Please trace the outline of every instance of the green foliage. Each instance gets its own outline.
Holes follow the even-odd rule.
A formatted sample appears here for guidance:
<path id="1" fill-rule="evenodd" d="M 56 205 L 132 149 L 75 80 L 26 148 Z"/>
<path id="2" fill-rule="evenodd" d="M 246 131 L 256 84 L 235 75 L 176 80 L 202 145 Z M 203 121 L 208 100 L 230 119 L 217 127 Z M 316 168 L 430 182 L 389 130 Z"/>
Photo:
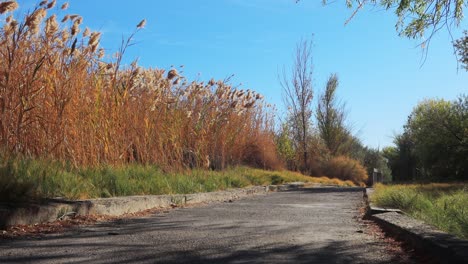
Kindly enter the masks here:
<path id="1" fill-rule="evenodd" d="M 456 50 L 457 54 L 459 58 L 458 58 L 464 69 L 468 71 L 468 31 L 465 30 L 464 32 L 464 36 L 459 39 L 455 41 L 454 46 Z"/>
<path id="2" fill-rule="evenodd" d="M 407 181 L 415 179 L 416 167 L 416 158 L 413 153 L 414 145 L 410 138 L 408 133 L 404 133 L 396 136 L 394 140 L 395 147 L 388 147 L 383 149 L 383 155 L 388 161 L 388 166 L 390 167 L 394 181 Z"/>
<path id="3" fill-rule="evenodd" d="M 373 170 L 375 169 L 379 170 L 380 173 L 382 173 L 384 181 L 386 182 L 390 182 L 392 181 L 392 177 L 390 168 L 388 166 L 387 161 L 383 155 L 383 152 L 377 149 L 374 149 L 365 147 L 364 150 L 364 159 L 362 163 L 364 167 L 365 167 L 368 175 L 371 176 L 373 175 Z"/>
<path id="4" fill-rule="evenodd" d="M 176 173 L 164 172 L 159 167 L 146 165 L 132 164 L 117 166 L 104 165 L 93 167 L 85 167 L 75 168 L 66 164 L 43 159 L 34 159 L 22 157 L 6 157 L 0 155 L 0 202 L 15 202 L 47 198 L 62 197 L 70 199 L 79 199 L 136 195 L 148 195 L 208 192 L 255 185 L 280 184 L 286 182 L 302 181 L 307 182 L 314 182 L 314 178 L 297 173 L 286 171 L 268 171 L 246 167 L 240 167 L 230 168 L 223 171 L 212 171 L 199 169 Z M 348 185 L 347 183 L 335 180 L 335 184 Z M 332 179 L 324 178 L 323 182 L 330 183 Z"/>
<path id="5" fill-rule="evenodd" d="M 272 175 L 271 178 L 271 183 L 275 185 L 284 183 L 284 179 L 279 175 Z"/>
<path id="6" fill-rule="evenodd" d="M 316 115 L 319 134 L 327 147 L 331 155 L 335 156 L 338 155 L 348 155 L 352 139 L 351 133 L 345 124 L 346 112 L 345 114 L 344 104 L 340 104 L 337 100 L 336 96 L 336 92 L 338 85 L 338 78 L 336 74 L 332 74 L 328 79 L 324 93 L 319 98 Z"/>
<path id="7" fill-rule="evenodd" d="M 419 176 L 427 178 L 445 178 L 468 179 L 468 166 L 466 157 L 468 157 L 468 96 L 460 96 L 456 101 L 450 102 L 443 100 L 426 100 L 419 104 L 413 111 L 409 118 L 405 129 L 414 144 L 413 150 L 418 162 Z"/>
<path id="8" fill-rule="evenodd" d="M 371 149 L 364 146 L 359 139 L 353 136 L 350 130 L 345 124 L 346 118 L 346 114 L 344 104 L 340 103 L 336 96 L 336 92 L 338 85 L 338 77 L 333 73 L 329 78 L 325 89 L 320 96 L 315 116 L 317 121 L 315 129 L 308 129 L 312 133 L 307 137 L 308 155 L 307 167 L 301 169 L 311 175 L 325 175 L 342 179 L 350 179 L 359 184 L 364 183 L 375 168 L 379 169 L 384 175 L 387 181 L 391 181 L 391 175 L 383 156 L 380 151 Z M 294 158 L 301 157 L 301 151 L 300 146 L 289 143 L 294 141 L 294 135 L 288 125 L 284 124 L 277 136 L 277 141 L 278 151 L 281 157 L 287 161 L 287 168 L 294 170 L 302 165 L 295 162 Z M 365 171 L 361 173 L 362 164 L 365 166 Z M 337 166 L 337 168 L 332 168 L 332 166 Z"/>
<path id="9" fill-rule="evenodd" d="M 450 1 L 440 0 L 373 0 L 369 1 L 353 0 L 346 0 L 346 5 L 350 8 L 355 8 L 355 11 L 352 16 L 366 4 L 379 5 L 388 10 L 393 9 L 398 18 L 398 21 L 395 28 L 399 31 L 400 35 L 411 38 L 422 38 L 428 31 L 429 35 L 428 40 L 434 32 L 442 28 L 447 27 L 449 28 L 455 25 L 458 26 L 463 18 L 463 12 L 468 3 L 467 1 L 463 0 Z M 326 3 L 329 1 L 325 0 L 322 2 Z"/>
<path id="10" fill-rule="evenodd" d="M 370 199 L 379 206 L 391 208 L 398 208 L 413 216 L 461 238 L 468 238 L 468 188 L 466 184 L 438 184 L 416 185 L 391 185 L 387 186 L 378 184 L 375 188 L 375 191 Z"/>
<path id="11" fill-rule="evenodd" d="M 395 180 L 400 181 L 416 180 L 425 181 L 436 180 L 440 181 L 453 180 L 464 180 L 468 179 L 468 164 L 467 160 L 468 154 L 468 96 L 462 95 L 452 102 L 438 99 L 426 100 L 417 105 L 409 117 L 403 133 L 395 137 L 394 143 L 396 147 L 385 149 L 384 154 L 387 159 Z"/>
<path id="12" fill-rule="evenodd" d="M 281 128 L 276 138 L 276 144 L 278 153 L 281 159 L 286 162 L 287 168 L 291 168 L 295 167 L 294 162 L 295 164 L 295 149 L 293 144 L 293 140 L 291 138 L 291 132 L 289 128 L 287 123 L 284 123 Z"/>

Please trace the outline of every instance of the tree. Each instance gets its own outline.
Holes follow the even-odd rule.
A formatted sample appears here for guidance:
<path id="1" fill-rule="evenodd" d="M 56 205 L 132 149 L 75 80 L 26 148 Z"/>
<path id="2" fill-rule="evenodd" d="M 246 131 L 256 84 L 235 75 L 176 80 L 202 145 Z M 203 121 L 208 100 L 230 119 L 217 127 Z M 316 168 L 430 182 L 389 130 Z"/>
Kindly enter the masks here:
<path id="1" fill-rule="evenodd" d="M 468 96 L 463 95 L 453 102 L 442 100 L 426 100 L 417 105 L 409 117 L 405 130 L 410 136 L 414 144 L 414 153 L 419 162 L 418 167 L 420 175 L 425 178 L 454 179 L 467 179 L 468 177 L 468 118 Z"/>
<path id="2" fill-rule="evenodd" d="M 378 5 L 388 10 L 393 9 L 398 18 L 396 28 L 401 35 L 411 38 L 423 38 L 428 30 L 430 35 L 426 37 L 426 41 L 430 39 L 435 32 L 445 27 L 449 29 L 454 26 L 458 26 L 463 18 L 463 14 L 464 8 L 468 5 L 468 1 L 462 0 L 346 0 L 346 5 L 350 8 L 356 9 L 346 23 L 353 18 L 356 13 L 366 5 Z M 322 0 L 325 5 L 330 1 Z M 298 3 L 300 0 L 296 0 Z"/>
<path id="3" fill-rule="evenodd" d="M 344 104 L 337 103 L 336 92 L 338 85 L 338 78 L 336 74 L 332 74 L 328 79 L 324 93 L 320 97 L 318 103 L 316 116 L 317 120 L 317 124 L 320 136 L 330 152 L 330 154 L 334 156 L 339 155 L 349 155 L 349 144 L 352 139 L 351 134 L 345 123 L 346 114 L 344 108 Z"/>
<path id="4" fill-rule="evenodd" d="M 462 68 L 463 68 L 468 71 L 468 31 L 465 30 L 464 32 L 464 36 L 454 42 L 454 47 L 459 58 L 460 63 L 462 63 Z"/>
<path id="5" fill-rule="evenodd" d="M 388 166 L 388 160 L 383 156 L 383 152 L 378 149 L 368 148 L 370 147 L 364 147 L 363 152 L 364 150 L 364 159 L 362 163 L 366 169 L 369 176 L 370 178 L 373 174 L 374 169 L 376 169 L 381 173 L 382 173 L 384 181 L 389 183 L 392 179 L 392 177 L 390 169 Z"/>
<path id="6" fill-rule="evenodd" d="M 421 180 L 468 180 L 468 96 L 462 95 L 453 101 L 449 101 L 437 99 L 426 100 L 418 104 L 413 110 L 409 117 L 403 133 L 395 137 L 394 141 L 395 147 L 388 147 L 383 150 L 383 155 L 388 161 L 394 180 L 398 181 Z"/>
<path id="7" fill-rule="evenodd" d="M 307 170 L 308 154 L 308 141 L 310 134 L 312 111 L 313 88 L 312 83 L 313 64 L 312 61 L 312 41 L 301 40 L 297 45 L 294 60 L 294 64 L 291 71 L 291 76 L 288 75 L 284 69 L 280 78 L 280 85 L 282 86 L 285 96 L 283 97 L 286 105 L 289 111 L 289 115 L 292 131 L 294 135 L 296 151 L 297 150 L 301 152 L 303 161 L 303 170 Z"/>
<path id="8" fill-rule="evenodd" d="M 285 124 L 282 124 L 281 129 L 277 135 L 276 137 L 276 141 L 277 151 L 280 157 L 283 161 L 285 161 L 287 168 L 291 170 L 296 170 L 295 156 L 295 152 L 293 147 L 293 143 L 290 137 L 291 133 L 290 134 L 290 129 L 287 123 L 283 123 Z"/>
<path id="9" fill-rule="evenodd" d="M 408 133 L 403 133 L 400 135 L 395 136 L 394 141 L 395 147 L 387 147 L 382 150 L 382 156 L 388 160 L 388 165 L 391 171 L 393 181 L 410 181 L 416 179 L 416 158 L 414 154 L 414 145 Z"/>

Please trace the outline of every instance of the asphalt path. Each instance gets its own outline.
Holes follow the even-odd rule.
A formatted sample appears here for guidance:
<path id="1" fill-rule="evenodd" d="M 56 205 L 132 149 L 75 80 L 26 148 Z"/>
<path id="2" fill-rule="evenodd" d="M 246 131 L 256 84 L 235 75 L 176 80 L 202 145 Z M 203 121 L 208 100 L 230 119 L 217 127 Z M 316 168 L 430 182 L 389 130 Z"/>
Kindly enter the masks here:
<path id="1" fill-rule="evenodd" d="M 273 193 L 225 203 L 218 203 L 189 208 L 181 208 L 140 218 L 130 218 L 88 226 L 75 228 L 63 234 L 48 235 L 38 238 L 25 238 L 10 240 L 0 240 L 0 263 L 395 263 L 402 262 L 401 256 L 387 248 L 386 242 L 366 230 L 365 226 L 360 219 L 359 209 L 362 205 L 363 197 L 362 189 L 338 188 L 313 188 L 301 190 Z"/>

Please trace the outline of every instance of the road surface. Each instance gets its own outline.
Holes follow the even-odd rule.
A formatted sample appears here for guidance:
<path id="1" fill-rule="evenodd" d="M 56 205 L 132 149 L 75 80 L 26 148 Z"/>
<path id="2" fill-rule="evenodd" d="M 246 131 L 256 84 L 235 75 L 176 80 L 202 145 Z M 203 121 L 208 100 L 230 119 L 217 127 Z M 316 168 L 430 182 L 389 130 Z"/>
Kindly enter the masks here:
<path id="1" fill-rule="evenodd" d="M 229 203 L 216 203 L 193 208 L 182 208 L 141 218 L 126 219 L 89 226 L 75 228 L 63 234 L 47 235 L 42 238 L 5 240 L 0 240 L 0 263 L 191 263 L 395 263 L 402 262 L 400 254 L 388 250 L 384 241 L 371 234 L 359 220 L 359 208 L 362 204 L 362 189 L 312 188 L 295 191 L 273 193 L 239 200 Z"/>

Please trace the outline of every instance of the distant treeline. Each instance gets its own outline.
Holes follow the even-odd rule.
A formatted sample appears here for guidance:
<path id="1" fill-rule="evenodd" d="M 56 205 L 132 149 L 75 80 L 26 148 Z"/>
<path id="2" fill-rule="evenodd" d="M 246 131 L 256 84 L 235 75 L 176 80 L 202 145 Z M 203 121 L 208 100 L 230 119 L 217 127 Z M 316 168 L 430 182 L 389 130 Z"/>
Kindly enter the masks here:
<path id="1" fill-rule="evenodd" d="M 394 141 L 395 147 L 388 147 L 383 150 L 385 156 L 391 169 L 395 181 L 427 181 L 468 180 L 468 95 L 460 95 L 456 100 L 448 101 L 441 99 L 429 99 L 422 102 L 417 105 L 409 116 L 402 134 L 396 136 Z"/>

